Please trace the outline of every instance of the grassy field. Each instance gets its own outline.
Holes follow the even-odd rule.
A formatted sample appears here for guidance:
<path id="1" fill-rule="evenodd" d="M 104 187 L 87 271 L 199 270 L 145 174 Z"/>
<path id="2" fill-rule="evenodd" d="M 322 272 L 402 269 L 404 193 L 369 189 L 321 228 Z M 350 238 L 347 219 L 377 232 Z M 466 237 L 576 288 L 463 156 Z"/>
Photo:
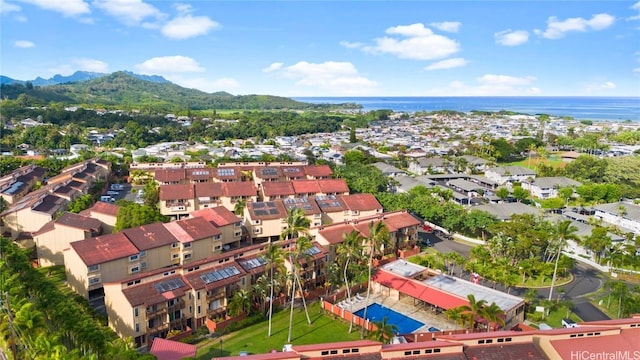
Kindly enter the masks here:
<path id="1" fill-rule="evenodd" d="M 562 161 L 558 156 L 552 156 L 545 158 L 541 158 L 533 157 L 529 160 L 528 158 L 520 161 L 508 163 L 500 164 L 501 165 L 506 165 L 519 166 L 532 169 L 536 169 L 538 163 L 543 163 L 556 167 L 561 167 L 561 168 L 565 167 L 567 163 Z"/>
<path id="2" fill-rule="evenodd" d="M 217 338 L 198 344 L 197 359 L 202 360 L 209 360 L 214 357 L 225 356 L 236 356 L 241 351 L 246 351 L 250 354 L 267 353 L 273 349 L 280 351 L 287 342 L 289 323 L 289 310 L 283 310 L 273 315 L 272 323 L 272 336 L 268 338 L 268 323 L 267 319 L 257 324 L 222 337 L 222 342 Z M 309 313 L 312 323 L 308 325 L 303 309 L 294 309 L 292 339 L 291 344 L 299 345 L 345 341 L 361 339 L 359 329 L 354 326 L 355 331 L 350 334 L 348 333 L 349 323 L 340 319 L 335 319 L 321 311 L 319 301 L 309 305 Z M 222 353 L 220 350 L 222 344 Z"/>
<path id="3" fill-rule="evenodd" d="M 560 306 L 557 310 L 550 312 L 548 316 L 544 318 L 541 317 L 542 313 L 528 314 L 527 318 L 535 323 L 545 323 L 554 328 L 562 328 L 561 319 L 568 317 L 577 322 L 581 322 L 582 320 L 570 310 L 563 306 Z"/>

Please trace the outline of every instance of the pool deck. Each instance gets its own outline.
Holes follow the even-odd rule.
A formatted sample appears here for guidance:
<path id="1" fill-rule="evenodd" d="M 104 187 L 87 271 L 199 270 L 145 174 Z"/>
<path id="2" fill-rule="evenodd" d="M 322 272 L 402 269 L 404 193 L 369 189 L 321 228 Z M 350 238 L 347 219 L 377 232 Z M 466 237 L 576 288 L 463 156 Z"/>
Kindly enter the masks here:
<path id="1" fill-rule="evenodd" d="M 429 327 L 435 327 L 441 330 L 452 330 L 456 328 L 454 323 L 449 320 L 444 312 L 437 314 L 423 304 L 421 306 L 419 300 L 415 300 L 415 304 L 412 298 L 406 297 L 399 300 L 391 299 L 385 295 L 371 293 L 369 304 L 374 303 L 378 303 L 399 313 L 426 324 L 413 332 L 429 332 Z M 354 313 L 359 310 L 365 307 L 365 300 L 359 300 L 352 305 L 345 305 L 344 309 Z"/>

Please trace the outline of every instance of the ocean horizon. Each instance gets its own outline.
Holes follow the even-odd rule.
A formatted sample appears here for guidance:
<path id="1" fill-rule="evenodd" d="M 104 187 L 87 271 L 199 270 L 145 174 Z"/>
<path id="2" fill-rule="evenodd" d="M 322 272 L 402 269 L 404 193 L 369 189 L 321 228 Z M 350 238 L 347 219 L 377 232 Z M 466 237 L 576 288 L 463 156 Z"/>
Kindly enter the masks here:
<path id="1" fill-rule="evenodd" d="M 397 112 L 407 112 L 449 110 L 464 112 L 469 112 L 473 110 L 484 111 L 498 111 L 503 110 L 532 115 L 543 114 L 560 117 L 571 117 L 577 120 L 610 121 L 627 121 L 640 122 L 640 97 L 582 97 L 578 96 L 548 97 L 536 96 L 524 97 L 397 97 L 293 97 L 292 99 L 303 102 L 336 104 L 341 103 L 354 103 L 362 105 L 364 111 L 387 109 Z"/>

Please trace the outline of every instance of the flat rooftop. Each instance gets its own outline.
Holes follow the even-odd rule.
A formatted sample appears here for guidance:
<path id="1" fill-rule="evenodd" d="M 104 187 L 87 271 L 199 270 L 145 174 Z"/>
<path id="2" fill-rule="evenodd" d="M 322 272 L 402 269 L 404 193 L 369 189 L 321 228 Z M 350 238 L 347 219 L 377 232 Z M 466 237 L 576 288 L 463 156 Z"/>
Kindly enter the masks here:
<path id="1" fill-rule="evenodd" d="M 396 260 L 379 267 L 385 270 L 404 277 L 410 278 L 429 269 L 420 265 L 409 262 L 405 260 Z"/>
<path id="2" fill-rule="evenodd" d="M 441 274 L 432 277 L 422 282 L 432 287 L 466 298 L 468 294 L 473 294 L 477 300 L 485 300 L 489 304 L 495 302 L 502 310 L 507 311 L 513 308 L 524 301 L 522 298 L 493 289 L 462 279 Z"/>

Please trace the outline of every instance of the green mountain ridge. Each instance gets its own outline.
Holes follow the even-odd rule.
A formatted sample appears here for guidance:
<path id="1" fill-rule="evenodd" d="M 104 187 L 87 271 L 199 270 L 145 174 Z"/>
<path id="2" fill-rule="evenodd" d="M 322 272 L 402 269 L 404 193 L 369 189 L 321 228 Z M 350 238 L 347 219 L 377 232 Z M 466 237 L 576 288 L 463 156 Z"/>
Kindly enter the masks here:
<path id="1" fill-rule="evenodd" d="M 88 104 L 97 107 L 106 107 L 123 106 L 127 108 L 137 108 L 144 112 L 173 111 L 180 110 L 235 109 L 257 110 L 288 109 L 325 109 L 330 107 L 337 108 L 359 108 L 354 104 L 333 105 L 323 104 L 313 104 L 296 101 L 288 98 L 269 95 L 234 95 L 224 92 L 207 93 L 196 89 L 188 89 L 172 83 L 162 83 L 147 81 L 132 76 L 123 71 L 119 71 L 105 76 L 86 81 L 46 86 L 29 88 L 19 84 L 2 85 L 0 93 L 3 99 L 17 99 L 23 94 L 22 99 L 30 105 L 45 105 L 52 101 L 72 105 Z"/>

